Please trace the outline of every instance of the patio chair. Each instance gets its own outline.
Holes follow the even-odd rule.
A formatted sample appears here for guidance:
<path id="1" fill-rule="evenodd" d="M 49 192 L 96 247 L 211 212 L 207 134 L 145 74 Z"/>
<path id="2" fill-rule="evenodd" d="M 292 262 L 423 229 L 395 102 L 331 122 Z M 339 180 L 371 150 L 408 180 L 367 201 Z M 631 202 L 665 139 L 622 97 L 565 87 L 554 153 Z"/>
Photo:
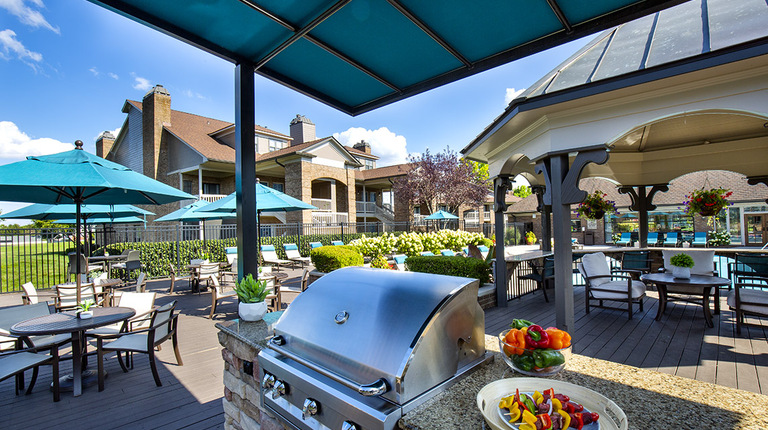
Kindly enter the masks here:
<path id="1" fill-rule="evenodd" d="M 659 233 L 657 232 L 649 232 L 647 238 L 647 245 L 650 246 L 657 246 L 659 242 Z"/>
<path id="2" fill-rule="evenodd" d="M 620 246 L 631 246 L 632 242 L 631 237 L 631 233 L 627 232 L 623 232 L 625 233 L 621 233 L 621 237 L 620 237 L 619 241 L 617 241 L 615 245 Z"/>
<path id="3" fill-rule="evenodd" d="M 237 295 L 234 289 L 236 283 L 232 282 L 228 282 L 224 283 L 220 282 L 218 277 L 214 276 L 210 278 L 213 285 L 211 289 L 211 297 L 212 299 L 211 310 L 209 314 L 209 319 L 212 319 L 216 311 L 217 305 L 219 301 L 229 298 L 235 298 L 237 301 Z"/>
<path id="4" fill-rule="evenodd" d="M 482 259 L 486 259 L 488 255 L 489 251 L 489 249 L 487 246 L 483 245 L 480 245 L 477 247 L 481 254 L 482 258 Z"/>
<path id="5" fill-rule="evenodd" d="M 300 282 L 300 288 L 301 292 L 305 292 L 308 287 L 309 283 L 309 276 L 310 272 L 308 269 L 304 269 Z"/>
<path id="6" fill-rule="evenodd" d="M 622 253 L 621 260 L 621 265 L 619 269 L 613 269 L 611 273 L 628 273 L 635 279 L 639 279 L 640 276 L 651 272 L 651 257 L 649 251 L 627 251 Z"/>
<path id="7" fill-rule="evenodd" d="M 87 274 L 92 271 L 99 270 L 103 270 L 104 266 L 101 264 L 89 264 L 87 258 L 83 255 L 79 253 L 80 261 L 80 274 Z M 67 280 L 71 280 L 72 276 L 76 273 L 77 267 L 76 269 L 77 253 L 72 252 L 68 254 L 68 265 Z"/>
<path id="8" fill-rule="evenodd" d="M 400 271 L 406 271 L 406 268 L 405 263 L 408 257 L 404 254 L 396 254 L 398 255 L 393 255 L 394 265 L 395 263 L 395 268 Z"/>
<path id="9" fill-rule="evenodd" d="M 33 370 L 32 376 L 30 380 L 25 394 L 30 395 L 33 389 L 39 372 L 39 366 L 51 364 L 52 368 L 52 382 L 53 400 L 57 403 L 60 399 L 58 345 L 50 345 L 50 355 L 38 353 L 36 349 L 32 348 L 0 353 L 0 382 L 13 376 L 18 377 L 15 387 L 15 392 L 17 396 L 20 389 L 24 388 L 23 377 L 24 372 L 31 369 Z"/>
<path id="10" fill-rule="evenodd" d="M 125 262 L 119 262 L 112 265 L 112 269 L 119 269 L 127 271 L 124 276 L 125 280 L 129 279 L 131 274 L 133 270 L 141 270 L 140 251 L 136 250 L 129 250 Z"/>
<path id="11" fill-rule="evenodd" d="M 102 335 L 115 334 L 124 331 L 134 331 L 147 328 L 149 327 L 150 318 L 156 297 L 156 293 L 152 292 L 122 292 L 115 298 L 116 306 L 132 308 L 137 313 L 126 321 L 100 327 L 87 331 L 87 335 Z"/>
<path id="12" fill-rule="evenodd" d="M 148 355 L 150 366 L 155 383 L 158 387 L 162 386 L 155 361 L 155 348 L 171 338 L 176 359 L 179 366 L 183 365 L 178 346 L 177 332 L 178 314 L 174 314 L 176 300 L 156 309 L 151 314 L 149 327 L 140 331 L 118 333 L 113 335 L 97 336 L 98 390 L 104 391 L 104 353 L 116 351 L 120 366 L 125 373 L 129 371 L 120 353 L 125 351 L 127 360 L 132 369 L 134 361 L 129 357 L 133 353 L 143 353 Z M 104 341 L 114 339 L 108 343 Z"/>
<path id="13" fill-rule="evenodd" d="M 435 256 L 435 254 L 433 252 L 429 251 L 425 251 L 420 253 L 421 256 Z"/>
<path id="14" fill-rule="evenodd" d="M 138 293 L 142 293 L 146 291 L 146 287 L 147 283 L 146 279 L 147 277 L 146 273 L 140 272 L 135 282 L 136 283 L 127 283 L 123 286 L 114 289 L 117 290 L 124 290 L 131 289 Z"/>
<path id="15" fill-rule="evenodd" d="M 732 272 L 735 280 L 733 289 L 727 297 L 727 303 L 730 309 L 735 312 L 736 326 L 736 332 L 740 336 L 742 325 L 747 325 L 745 316 L 768 317 L 768 254 L 737 254 Z"/>
<path id="16" fill-rule="evenodd" d="M 321 242 L 309 242 L 310 250 L 318 248 L 323 246 Z"/>
<path id="17" fill-rule="evenodd" d="M 57 312 L 72 310 L 76 309 L 78 305 L 76 296 L 77 294 L 77 286 L 73 283 L 61 284 L 56 286 L 56 291 L 57 295 L 55 304 L 55 308 Z M 109 297 L 109 293 L 96 293 L 93 284 L 82 284 L 80 291 L 81 303 L 87 300 L 91 300 L 95 302 L 97 306 L 101 306 L 108 302 Z"/>
<path id="18" fill-rule="evenodd" d="M 198 295 L 200 293 L 201 287 L 202 282 L 205 281 L 207 287 L 209 287 L 212 278 L 220 276 L 221 267 L 219 263 L 202 263 L 199 269 L 196 274 L 195 285 L 196 283 Z"/>
<path id="19" fill-rule="evenodd" d="M 683 253 L 691 256 L 694 262 L 694 266 L 690 269 L 690 273 L 696 275 L 701 275 L 712 276 L 716 274 L 714 264 L 715 250 L 662 250 L 663 265 L 662 269 L 671 271 L 670 259 L 677 254 Z"/>
<path id="20" fill-rule="evenodd" d="M 454 256 L 456 255 L 455 252 L 449 249 L 444 249 L 440 251 L 440 254 L 443 256 Z"/>
<path id="21" fill-rule="evenodd" d="M 236 259 L 238 254 L 238 248 L 236 247 L 226 247 L 225 250 L 227 261 L 229 265 L 232 265 L 234 259 Z"/>
<path id="22" fill-rule="evenodd" d="M 41 316 L 49 315 L 51 310 L 46 303 L 36 303 L 38 304 L 23 305 L 0 308 L 0 351 L 11 350 L 16 348 L 17 341 L 21 338 L 10 334 L 10 329 L 15 323 L 29 319 Z M 62 345 L 68 343 L 71 339 L 71 334 L 60 334 L 56 335 L 49 335 L 29 336 L 24 339 L 25 346 L 39 350 L 50 347 L 52 345 Z"/>
<path id="23" fill-rule="evenodd" d="M 664 239 L 663 246 L 668 246 L 677 247 L 678 245 L 678 233 L 676 232 L 667 232 L 666 235 Z"/>
<path id="24" fill-rule="evenodd" d="M 701 246 L 706 247 L 707 245 L 707 232 L 695 232 L 694 235 L 692 243 L 691 241 L 691 246 Z"/>
<path id="25" fill-rule="evenodd" d="M 532 271 L 530 274 L 522 275 L 518 277 L 518 285 L 521 279 L 522 280 L 526 279 L 534 281 L 537 285 L 537 290 L 541 290 L 545 298 L 545 302 L 549 302 L 546 290 L 550 283 L 554 282 L 554 257 L 545 257 L 543 266 L 537 266 L 531 259 L 527 262 Z"/>
<path id="26" fill-rule="evenodd" d="M 344 242 L 339 240 L 333 240 L 335 241 L 331 241 L 331 245 L 334 246 L 339 246 L 344 245 Z"/>
<path id="27" fill-rule="evenodd" d="M 590 312 L 590 307 L 597 307 L 610 309 L 623 310 L 622 308 L 604 306 L 604 301 L 618 301 L 627 303 L 628 318 L 632 320 L 633 312 L 632 306 L 636 301 L 639 305 L 639 310 L 643 312 L 643 298 L 645 297 L 646 287 L 644 283 L 627 276 L 611 274 L 605 255 L 601 252 L 588 254 L 582 256 L 582 262 L 578 264 L 578 268 L 586 282 L 585 293 L 586 314 Z M 598 305 L 593 305 L 592 301 L 597 301 Z"/>
<path id="28" fill-rule="evenodd" d="M 173 264 L 169 264 L 170 280 L 170 286 L 168 292 L 173 294 L 174 290 L 176 281 L 180 280 L 184 280 L 188 281 L 188 287 L 191 289 L 193 282 L 195 278 L 195 275 L 189 272 L 184 273 L 179 271 L 175 268 Z"/>
<path id="29" fill-rule="evenodd" d="M 300 263 L 302 268 L 311 262 L 311 257 L 303 257 L 299 252 L 298 246 L 293 243 L 289 243 L 283 245 L 286 255 L 288 259 L 295 262 Z"/>
<path id="30" fill-rule="evenodd" d="M 49 300 L 54 301 L 56 297 L 56 293 L 52 292 L 39 292 L 30 281 L 22 285 L 24 293 L 21 297 L 24 305 L 37 304 L 41 298 L 47 301 Z"/>
<path id="31" fill-rule="evenodd" d="M 279 258 L 276 251 L 274 245 L 261 245 L 262 260 L 266 263 L 274 264 L 279 271 L 280 266 L 286 266 L 294 263 L 292 261 Z"/>

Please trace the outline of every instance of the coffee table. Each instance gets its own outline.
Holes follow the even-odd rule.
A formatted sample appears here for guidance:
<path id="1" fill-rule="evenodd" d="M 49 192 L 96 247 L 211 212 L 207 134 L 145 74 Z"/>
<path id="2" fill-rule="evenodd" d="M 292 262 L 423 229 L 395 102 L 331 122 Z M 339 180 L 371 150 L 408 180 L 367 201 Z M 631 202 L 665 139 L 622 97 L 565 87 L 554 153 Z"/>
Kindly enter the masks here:
<path id="1" fill-rule="evenodd" d="M 714 288 L 715 314 L 720 314 L 720 287 L 727 286 L 731 283 L 730 279 L 715 276 L 699 275 L 693 275 L 689 278 L 676 278 L 669 272 L 663 273 L 653 273 L 640 276 L 640 280 L 647 283 L 652 283 L 657 286 L 659 293 L 659 304 L 657 314 L 655 320 L 660 320 L 662 315 L 665 311 L 667 302 L 672 301 L 681 301 L 691 303 L 700 304 L 703 306 L 705 322 L 708 327 L 714 327 L 709 302 L 711 292 Z M 700 301 L 686 297 L 670 296 L 670 294 L 690 296 L 701 296 Z"/>
<path id="2" fill-rule="evenodd" d="M 62 312 L 38 317 L 16 323 L 10 329 L 11 334 L 19 336 L 48 335 L 71 333 L 72 338 L 73 370 L 73 390 L 74 396 L 82 395 L 83 377 L 82 373 L 83 369 L 82 358 L 86 344 L 82 340 L 85 331 L 94 328 L 125 320 L 135 315 L 135 309 L 124 307 L 105 307 L 93 309 L 93 318 L 85 319 L 78 318 L 75 311 Z M 69 375 L 62 377 L 68 379 Z"/>

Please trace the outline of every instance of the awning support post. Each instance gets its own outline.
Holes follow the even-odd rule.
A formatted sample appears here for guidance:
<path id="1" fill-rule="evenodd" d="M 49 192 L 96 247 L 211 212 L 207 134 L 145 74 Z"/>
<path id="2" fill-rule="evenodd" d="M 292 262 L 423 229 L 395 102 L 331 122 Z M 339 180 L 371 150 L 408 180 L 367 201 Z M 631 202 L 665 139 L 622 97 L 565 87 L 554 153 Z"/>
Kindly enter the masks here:
<path id="1" fill-rule="evenodd" d="M 246 273 L 258 276 L 258 258 L 257 229 L 253 228 L 257 219 L 256 207 L 255 142 L 255 85 L 254 64 L 250 62 L 242 62 L 235 67 L 235 146 L 236 152 L 235 175 L 237 220 L 238 276 L 241 280 Z"/>
<path id="2" fill-rule="evenodd" d="M 507 300 L 508 278 L 506 270 L 505 251 L 505 246 L 504 241 L 506 216 L 505 212 L 507 208 L 506 201 L 506 195 L 511 186 L 510 176 L 506 175 L 500 175 L 494 179 L 494 191 L 495 235 L 496 240 L 495 249 L 495 266 L 494 281 L 496 292 L 496 301 L 498 307 L 507 307 Z"/>

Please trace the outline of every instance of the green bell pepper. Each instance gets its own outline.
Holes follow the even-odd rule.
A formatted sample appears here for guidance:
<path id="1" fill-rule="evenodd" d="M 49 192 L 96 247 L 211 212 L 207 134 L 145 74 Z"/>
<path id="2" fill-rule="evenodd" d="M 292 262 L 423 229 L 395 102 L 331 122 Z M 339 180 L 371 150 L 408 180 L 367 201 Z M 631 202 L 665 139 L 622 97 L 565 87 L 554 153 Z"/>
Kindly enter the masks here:
<path id="1" fill-rule="evenodd" d="M 524 371 L 531 371 L 535 365 L 534 358 L 530 355 L 513 355 L 512 360 L 516 367 Z"/>
<path id="2" fill-rule="evenodd" d="M 564 363 L 565 359 L 562 353 L 558 351 L 550 349 L 544 349 L 540 350 L 533 350 L 533 358 L 535 366 L 539 368 L 543 368 L 547 367 L 560 365 Z"/>
<path id="3" fill-rule="evenodd" d="M 510 325 L 511 328 L 520 329 L 533 325 L 533 323 L 527 320 L 521 319 L 513 319 L 512 323 Z"/>

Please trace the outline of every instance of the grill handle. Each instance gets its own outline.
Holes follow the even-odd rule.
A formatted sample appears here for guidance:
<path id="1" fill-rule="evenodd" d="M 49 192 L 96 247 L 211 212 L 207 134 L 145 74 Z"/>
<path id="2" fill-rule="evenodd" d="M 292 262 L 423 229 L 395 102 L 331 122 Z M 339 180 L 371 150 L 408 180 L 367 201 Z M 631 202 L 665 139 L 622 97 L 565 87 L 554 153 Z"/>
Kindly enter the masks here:
<path id="1" fill-rule="evenodd" d="M 286 341 L 280 336 L 274 336 L 267 344 L 268 348 L 293 360 L 359 393 L 364 396 L 378 396 L 387 392 L 389 387 L 385 379 L 381 378 L 374 382 L 369 384 L 359 384 L 346 378 L 336 374 L 305 359 L 293 353 L 288 351 L 281 347 Z"/>

